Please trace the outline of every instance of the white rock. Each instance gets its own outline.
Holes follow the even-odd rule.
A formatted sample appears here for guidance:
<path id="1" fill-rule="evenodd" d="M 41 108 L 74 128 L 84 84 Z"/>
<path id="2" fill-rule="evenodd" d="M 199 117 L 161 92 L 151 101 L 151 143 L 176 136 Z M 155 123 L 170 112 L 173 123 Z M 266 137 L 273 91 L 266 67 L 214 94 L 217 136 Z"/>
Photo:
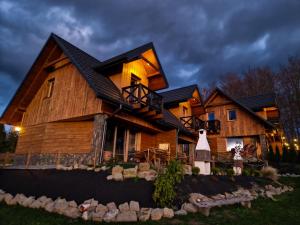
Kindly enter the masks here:
<path id="1" fill-rule="evenodd" d="M 34 200 L 36 201 L 33 201 L 31 205 L 28 206 L 31 208 L 35 208 L 36 209 L 41 208 L 42 204 L 39 200 Z"/>
<path id="2" fill-rule="evenodd" d="M 129 206 L 127 202 L 124 203 L 119 205 L 119 207 L 118 207 L 121 213 L 122 212 L 129 211 Z"/>
<path id="3" fill-rule="evenodd" d="M 32 196 L 31 196 L 27 198 L 23 201 L 22 206 L 27 207 L 32 204 L 33 201 L 35 201 L 35 198 Z"/>
<path id="4" fill-rule="evenodd" d="M 182 205 L 182 209 L 188 212 L 189 213 L 196 213 L 197 211 L 197 209 L 193 204 L 189 203 L 185 203 Z"/>
<path id="5" fill-rule="evenodd" d="M 100 204 L 98 204 L 95 210 L 97 212 L 104 212 L 104 213 L 108 211 L 108 207 L 104 205 Z"/>
<path id="6" fill-rule="evenodd" d="M 113 180 L 118 181 L 123 181 L 124 177 L 123 179 L 123 174 L 121 173 L 116 173 L 112 174 L 112 176 Z"/>
<path id="7" fill-rule="evenodd" d="M 92 220 L 98 222 L 102 222 L 105 212 L 101 213 L 103 212 L 92 212 L 91 214 Z"/>
<path id="8" fill-rule="evenodd" d="M 64 213 L 63 214 L 68 217 L 75 219 L 80 217 L 81 215 L 81 214 L 78 208 L 76 207 L 67 207 L 64 211 Z"/>
<path id="9" fill-rule="evenodd" d="M 44 209 L 49 212 L 53 212 L 54 208 L 54 202 L 50 202 L 46 204 Z"/>
<path id="10" fill-rule="evenodd" d="M 121 173 L 122 175 L 123 169 L 124 171 L 123 167 L 122 167 L 118 165 L 116 167 L 115 165 L 112 169 L 112 175 L 116 174 L 114 173 L 119 173 L 117 174 Z"/>
<path id="11" fill-rule="evenodd" d="M 163 210 L 159 208 L 156 208 L 152 210 L 151 213 L 151 220 L 152 220 L 156 221 L 161 219 L 163 215 Z"/>
<path id="12" fill-rule="evenodd" d="M 81 218 L 82 216 L 82 219 L 86 221 L 91 219 L 91 213 L 88 212 L 88 211 L 84 211 L 86 212 L 83 212 Z"/>
<path id="13" fill-rule="evenodd" d="M 76 202 L 74 201 L 69 201 L 68 204 L 70 207 L 76 207 L 77 209 L 78 206 Z"/>
<path id="14" fill-rule="evenodd" d="M 137 220 L 137 216 L 135 211 L 125 211 L 121 212 L 117 215 L 116 220 L 116 221 L 121 222 L 136 222 Z"/>
<path id="15" fill-rule="evenodd" d="M 110 222 L 115 221 L 116 217 L 119 212 L 119 211 L 118 209 L 114 209 L 109 211 L 104 215 L 103 221 L 104 220 L 106 222 Z"/>
<path id="16" fill-rule="evenodd" d="M 105 178 L 108 180 L 113 180 L 113 176 L 111 175 L 110 175 Z"/>
<path id="17" fill-rule="evenodd" d="M 109 202 L 111 203 L 107 203 L 106 205 L 109 211 L 112 211 L 117 209 L 117 207 L 115 203 L 113 202 Z"/>
<path id="18" fill-rule="evenodd" d="M 181 210 L 175 211 L 175 213 L 173 214 L 180 216 L 182 216 L 187 215 L 187 211 L 186 211 L 182 209 Z"/>
<path id="19" fill-rule="evenodd" d="M 139 212 L 140 210 L 139 202 L 135 201 L 130 201 L 129 207 L 130 209 L 130 211 L 134 211 Z"/>
<path id="20" fill-rule="evenodd" d="M 5 191 L 1 189 L 0 190 L 0 194 L 5 194 Z"/>
<path id="21" fill-rule="evenodd" d="M 125 169 L 123 171 L 123 175 L 124 179 L 133 178 L 137 177 L 137 167 L 133 167 L 135 168 L 131 168 Z"/>
<path id="22" fill-rule="evenodd" d="M 168 218 L 173 218 L 174 217 L 174 213 L 173 209 L 168 208 L 164 207 L 166 208 L 163 208 L 163 217 Z"/>
<path id="23" fill-rule="evenodd" d="M 146 221 L 150 219 L 152 209 L 150 208 L 141 208 L 140 212 L 139 213 L 139 221 Z"/>
<path id="24" fill-rule="evenodd" d="M 13 201 L 11 200 L 13 200 L 13 196 L 11 194 L 7 193 L 5 194 L 4 195 L 4 202 L 8 205 L 13 205 Z"/>
<path id="25" fill-rule="evenodd" d="M 150 164 L 146 162 L 142 163 L 139 163 L 138 168 L 139 171 L 141 172 L 145 171 L 149 171 L 150 169 Z"/>

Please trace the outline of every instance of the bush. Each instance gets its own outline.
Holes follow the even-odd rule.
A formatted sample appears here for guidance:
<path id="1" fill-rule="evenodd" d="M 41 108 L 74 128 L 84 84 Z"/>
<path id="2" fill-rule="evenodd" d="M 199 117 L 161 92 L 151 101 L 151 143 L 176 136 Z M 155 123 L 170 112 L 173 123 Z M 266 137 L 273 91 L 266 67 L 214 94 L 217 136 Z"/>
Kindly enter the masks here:
<path id="1" fill-rule="evenodd" d="M 282 162 L 288 162 L 288 152 L 286 147 L 284 145 L 283 147 L 282 158 Z"/>
<path id="2" fill-rule="evenodd" d="M 198 175 L 200 172 L 200 168 L 198 167 L 193 167 L 192 170 L 192 174 L 194 175 Z"/>
<path id="3" fill-rule="evenodd" d="M 217 175 L 221 172 L 220 168 L 215 167 L 211 169 L 211 171 L 213 175 Z"/>
<path id="4" fill-rule="evenodd" d="M 251 169 L 245 168 L 242 170 L 242 175 L 245 176 L 251 176 Z"/>
<path id="5" fill-rule="evenodd" d="M 295 163 L 297 160 L 297 154 L 295 150 L 293 149 L 292 149 L 288 151 L 288 161 L 291 163 Z"/>
<path id="6" fill-rule="evenodd" d="M 273 162 L 275 158 L 273 148 L 271 144 L 269 147 L 268 156 L 268 160 L 271 162 Z"/>
<path id="7" fill-rule="evenodd" d="M 232 168 L 228 168 L 227 170 L 226 168 L 226 172 L 227 176 L 233 176 L 234 174 L 234 170 Z"/>
<path id="8" fill-rule="evenodd" d="M 271 181 L 276 181 L 278 180 L 278 176 L 277 169 L 273 168 L 274 167 L 266 166 L 268 167 L 263 167 L 261 170 L 261 175 L 266 178 L 269 179 L 273 180 Z"/>
<path id="9" fill-rule="evenodd" d="M 278 147 L 276 144 L 275 157 L 275 162 L 278 164 L 280 162 L 281 158 L 280 152 Z"/>
<path id="10" fill-rule="evenodd" d="M 176 196 L 175 185 L 181 182 L 183 178 L 183 169 L 182 164 L 178 161 L 171 161 L 167 167 L 165 173 L 160 173 L 157 178 L 154 184 L 155 188 L 153 195 L 153 200 L 157 203 L 162 207 L 170 207 L 174 200 Z"/>

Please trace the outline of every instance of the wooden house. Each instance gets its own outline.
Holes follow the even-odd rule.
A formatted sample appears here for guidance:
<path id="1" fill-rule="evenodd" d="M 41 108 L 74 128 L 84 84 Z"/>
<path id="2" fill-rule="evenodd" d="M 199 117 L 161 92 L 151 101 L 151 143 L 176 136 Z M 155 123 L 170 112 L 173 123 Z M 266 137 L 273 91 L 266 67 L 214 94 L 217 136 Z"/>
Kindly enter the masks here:
<path id="1" fill-rule="evenodd" d="M 51 34 L 20 86 L 1 117 L 1 123 L 17 126 L 21 128 L 16 151 L 15 163 L 19 165 L 61 164 L 72 165 L 76 163 L 80 164 L 96 164 L 103 160 L 117 159 L 124 161 L 135 160 L 135 156 L 143 157 L 143 152 L 148 152 L 149 157 L 149 149 L 162 148 L 168 152 L 168 158 L 178 157 L 179 144 L 193 145 L 197 139 L 196 133 L 184 127 L 173 108 L 164 107 L 163 98 L 157 91 L 168 88 L 168 82 L 161 65 L 153 44 L 149 43 L 105 61 L 100 61 L 55 34 Z M 194 106 L 190 105 L 186 115 L 191 115 Z M 201 98 L 196 92 L 197 105 L 201 105 Z"/>
<path id="2" fill-rule="evenodd" d="M 217 156 L 230 155 L 229 153 L 236 145 L 240 145 L 242 148 L 246 146 L 256 149 L 255 154 L 259 157 L 265 156 L 267 149 L 268 142 L 267 138 L 268 134 L 272 134 L 277 128 L 271 122 L 267 120 L 267 117 L 263 117 L 259 111 L 255 112 L 249 106 L 250 101 L 243 100 L 236 100 L 217 87 L 206 100 L 204 104 L 205 113 L 199 117 L 203 120 L 213 121 L 210 123 L 215 125 L 218 120 L 218 132 L 208 136 L 209 141 L 213 154 Z"/>

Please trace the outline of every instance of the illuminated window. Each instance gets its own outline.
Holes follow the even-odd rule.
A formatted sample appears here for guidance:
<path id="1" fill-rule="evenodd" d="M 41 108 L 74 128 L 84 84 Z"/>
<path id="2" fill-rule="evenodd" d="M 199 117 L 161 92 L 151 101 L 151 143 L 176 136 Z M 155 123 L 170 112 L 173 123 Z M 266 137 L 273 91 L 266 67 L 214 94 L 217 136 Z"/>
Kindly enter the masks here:
<path id="1" fill-rule="evenodd" d="M 210 121 L 215 120 L 215 113 L 213 112 L 209 112 L 208 115 L 208 120 Z"/>
<path id="2" fill-rule="evenodd" d="M 54 84 L 55 79 L 53 78 L 49 80 L 48 81 L 48 85 L 47 96 L 45 97 L 50 98 L 51 97 L 53 92 Z"/>
<path id="3" fill-rule="evenodd" d="M 183 106 L 183 116 L 186 117 L 187 115 L 188 110 L 187 107 Z"/>
<path id="4" fill-rule="evenodd" d="M 237 117 L 236 110 L 228 110 L 228 119 L 229 121 L 233 121 L 237 119 Z"/>

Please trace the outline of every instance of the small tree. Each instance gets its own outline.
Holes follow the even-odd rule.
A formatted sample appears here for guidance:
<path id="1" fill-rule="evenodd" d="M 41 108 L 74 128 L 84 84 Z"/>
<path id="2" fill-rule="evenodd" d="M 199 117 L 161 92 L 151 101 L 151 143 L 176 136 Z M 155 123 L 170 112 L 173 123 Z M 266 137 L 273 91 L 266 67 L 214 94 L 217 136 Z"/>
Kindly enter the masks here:
<path id="1" fill-rule="evenodd" d="M 274 157 L 274 152 L 271 144 L 269 147 L 268 155 L 268 159 L 270 162 L 274 162 L 275 156 Z"/>
<path id="2" fill-rule="evenodd" d="M 6 149 L 10 152 L 14 152 L 16 148 L 18 137 L 18 135 L 19 137 L 18 132 L 15 131 L 11 128 L 8 134 L 7 135 L 7 148 L 9 149 Z"/>
<path id="3" fill-rule="evenodd" d="M 276 144 L 275 157 L 275 162 L 278 164 L 280 162 L 281 158 L 280 152 L 278 147 Z"/>
<path id="4" fill-rule="evenodd" d="M 3 124 L 0 124 L 0 152 L 5 152 L 6 150 L 6 135 L 5 128 Z"/>
<path id="5" fill-rule="evenodd" d="M 288 152 L 286 147 L 284 145 L 283 147 L 282 160 L 282 162 L 288 162 Z"/>
<path id="6" fill-rule="evenodd" d="M 288 161 L 291 163 L 295 163 L 297 160 L 297 154 L 295 150 L 296 149 L 293 149 L 289 150 L 288 158 L 290 159 Z"/>

